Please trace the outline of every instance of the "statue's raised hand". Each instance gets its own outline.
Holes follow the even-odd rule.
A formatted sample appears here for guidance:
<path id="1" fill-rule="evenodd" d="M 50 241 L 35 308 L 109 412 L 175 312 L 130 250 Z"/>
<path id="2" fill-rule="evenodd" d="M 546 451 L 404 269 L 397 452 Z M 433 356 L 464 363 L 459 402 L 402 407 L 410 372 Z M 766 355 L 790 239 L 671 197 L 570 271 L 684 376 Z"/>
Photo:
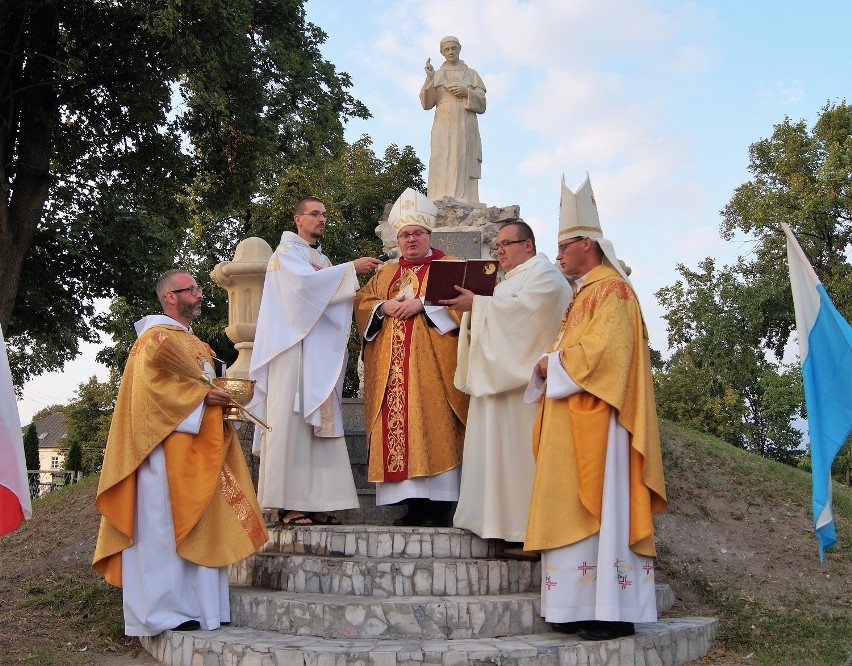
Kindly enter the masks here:
<path id="1" fill-rule="evenodd" d="M 426 72 L 428 78 L 431 78 L 434 74 L 434 68 L 432 64 L 431 63 L 431 58 L 427 58 L 427 60 L 424 69 Z"/>

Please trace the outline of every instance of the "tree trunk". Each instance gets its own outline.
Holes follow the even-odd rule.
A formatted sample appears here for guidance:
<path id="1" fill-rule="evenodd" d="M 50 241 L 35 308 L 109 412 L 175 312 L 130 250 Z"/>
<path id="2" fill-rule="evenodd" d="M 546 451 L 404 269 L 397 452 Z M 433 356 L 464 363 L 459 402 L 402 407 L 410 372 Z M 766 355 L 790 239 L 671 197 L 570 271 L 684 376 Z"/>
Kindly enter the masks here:
<path id="1" fill-rule="evenodd" d="M 7 56 L 7 66 L 2 87 L 3 96 L 7 100 L 2 107 L 2 133 L 0 137 L 0 190 L 3 194 L 0 205 L 0 324 L 5 330 L 12 316 L 25 259 L 42 215 L 51 184 L 50 163 L 53 136 L 57 121 L 58 106 L 55 86 L 59 20 L 56 8 L 47 4 L 33 9 L 29 18 L 29 40 L 26 58 L 21 51 L 22 40 L 6 31 L 26 30 L 27 18 L 3 26 L 2 42 L 17 49 Z M 8 15 L 8 9 L 4 5 L 2 15 Z"/>

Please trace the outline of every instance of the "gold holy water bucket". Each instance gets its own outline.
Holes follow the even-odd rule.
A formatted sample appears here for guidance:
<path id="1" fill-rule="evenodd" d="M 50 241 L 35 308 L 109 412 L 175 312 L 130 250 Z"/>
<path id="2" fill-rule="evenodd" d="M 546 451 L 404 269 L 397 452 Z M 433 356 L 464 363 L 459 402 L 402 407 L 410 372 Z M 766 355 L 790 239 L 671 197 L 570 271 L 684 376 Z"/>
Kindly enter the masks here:
<path id="1" fill-rule="evenodd" d="M 225 377 L 217 377 L 212 380 L 213 384 L 219 388 L 229 391 L 231 394 L 232 401 L 242 406 L 247 405 L 252 399 L 254 392 L 255 380 Z M 235 404 L 231 404 L 223 408 L 224 417 L 226 420 L 239 421 L 245 420 L 239 407 Z"/>

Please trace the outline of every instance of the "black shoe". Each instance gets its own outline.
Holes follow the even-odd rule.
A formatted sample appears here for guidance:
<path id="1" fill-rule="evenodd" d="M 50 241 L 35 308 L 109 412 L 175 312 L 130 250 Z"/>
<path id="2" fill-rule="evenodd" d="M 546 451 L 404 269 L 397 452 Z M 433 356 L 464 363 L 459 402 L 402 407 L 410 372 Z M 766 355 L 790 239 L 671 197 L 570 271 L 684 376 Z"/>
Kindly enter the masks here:
<path id="1" fill-rule="evenodd" d="M 405 515 L 393 521 L 393 526 L 420 526 L 424 524 L 424 518 L 423 514 L 416 512 L 408 511 Z"/>
<path id="2" fill-rule="evenodd" d="M 577 621 L 573 622 L 551 623 L 553 630 L 561 633 L 572 634 L 577 634 L 581 629 L 585 629 L 590 625 L 590 621 Z"/>
<path id="3" fill-rule="evenodd" d="M 622 637 L 634 635 L 635 633 L 634 623 L 628 622 L 595 621 L 591 626 L 579 629 L 577 635 L 585 640 L 596 641 L 609 640 Z"/>
<path id="4" fill-rule="evenodd" d="M 524 551 L 524 542 L 518 542 L 498 541 L 496 547 L 496 555 L 498 558 L 519 560 L 532 561 L 537 561 L 541 559 L 540 551 Z M 570 634 L 575 632 L 566 632 Z M 557 624 L 565 624 L 563 623 L 554 623 Z"/>
<path id="5" fill-rule="evenodd" d="M 180 624 L 172 629 L 172 631 L 192 631 L 200 629 L 200 622 L 195 620 L 189 620 Z"/>
<path id="6" fill-rule="evenodd" d="M 424 527 L 447 527 L 449 523 L 448 519 L 446 515 L 433 515 L 424 517 L 419 524 Z"/>
<path id="7" fill-rule="evenodd" d="M 430 500 L 426 500 L 423 508 L 424 518 L 421 524 L 425 527 L 446 527 L 450 525 L 450 510 L 453 503 L 446 501 Z"/>

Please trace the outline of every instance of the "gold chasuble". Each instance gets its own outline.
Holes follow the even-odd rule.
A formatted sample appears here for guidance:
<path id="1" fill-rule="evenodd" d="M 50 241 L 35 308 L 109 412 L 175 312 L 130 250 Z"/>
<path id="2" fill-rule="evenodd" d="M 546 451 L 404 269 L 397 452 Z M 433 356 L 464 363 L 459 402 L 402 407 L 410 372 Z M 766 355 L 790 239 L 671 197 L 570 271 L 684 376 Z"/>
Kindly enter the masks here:
<path id="1" fill-rule="evenodd" d="M 666 500 L 658 425 L 654 397 L 647 334 L 638 303 L 630 286 L 611 266 L 599 265 L 590 271 L 563 319 L 554 350 L 559 351 L 561 363 L 571 378 L 584 391 L 559 399 L 542 399 L 533 430 L 533 451 L 536 458 L 536 473 L 525 544 L 526 551 L 552 549 L 579 542 L 599 531 L 608 433 L 611 409 L 616 411 L 617 423 L 630 434 L 630 548 L 640 555 L 655 556 L 652 515 L 666 509 Z"/>
<path id="2" fill-rule="evenodd" d="M 375 304 L 401 296 L 418 299 L 425 292 L 430 262 L 446 256 L 434 248 L 431 255 L 417 260 L 399 259 L 399 264 L 385 264 L 356 295 L 355 314 L 359 335 L 363 342 L 363 356 L 365 368 L 365 418 L 369 450 L 368 480 L 372 482 L 395 482 L 416 477 L 433 476 L 457 467 L 461 461 L 469 397 L 455 388 L 453 381 L 456 366 L 458 331 L 454 330 L 442 335 L 428 321 L 424 312 L 402 321 L 389 317 L 382 320 L 381 330 L 372 341 L 363 341 Z M 458 313 L 450 312 L 457 323 L 460 318 Z"/>
<path id="3" fill-rule="evenodd" d="M 164 447 L 177 554 L 182 558 L 205 567 L 222 567 L 246 558 L 264 544 L 268 537 L 243 454 L 232 423 L 223 420 L 222 407 L 206 405 L 198 435 L 173 431 L 204 401 L 209 386 L 196 379 L 212 361 L 211 347 L 178 326 L 158 325 L 150 328 L 139 337 L 132 349 L 124 371 L 108 439 L 95 505 L 102 515 L 93 566 L 111 584 L 122 586 L 121 552 L 134 543 L 134 519 L 136 512 L 136 469 L 161 442 Z"/>

